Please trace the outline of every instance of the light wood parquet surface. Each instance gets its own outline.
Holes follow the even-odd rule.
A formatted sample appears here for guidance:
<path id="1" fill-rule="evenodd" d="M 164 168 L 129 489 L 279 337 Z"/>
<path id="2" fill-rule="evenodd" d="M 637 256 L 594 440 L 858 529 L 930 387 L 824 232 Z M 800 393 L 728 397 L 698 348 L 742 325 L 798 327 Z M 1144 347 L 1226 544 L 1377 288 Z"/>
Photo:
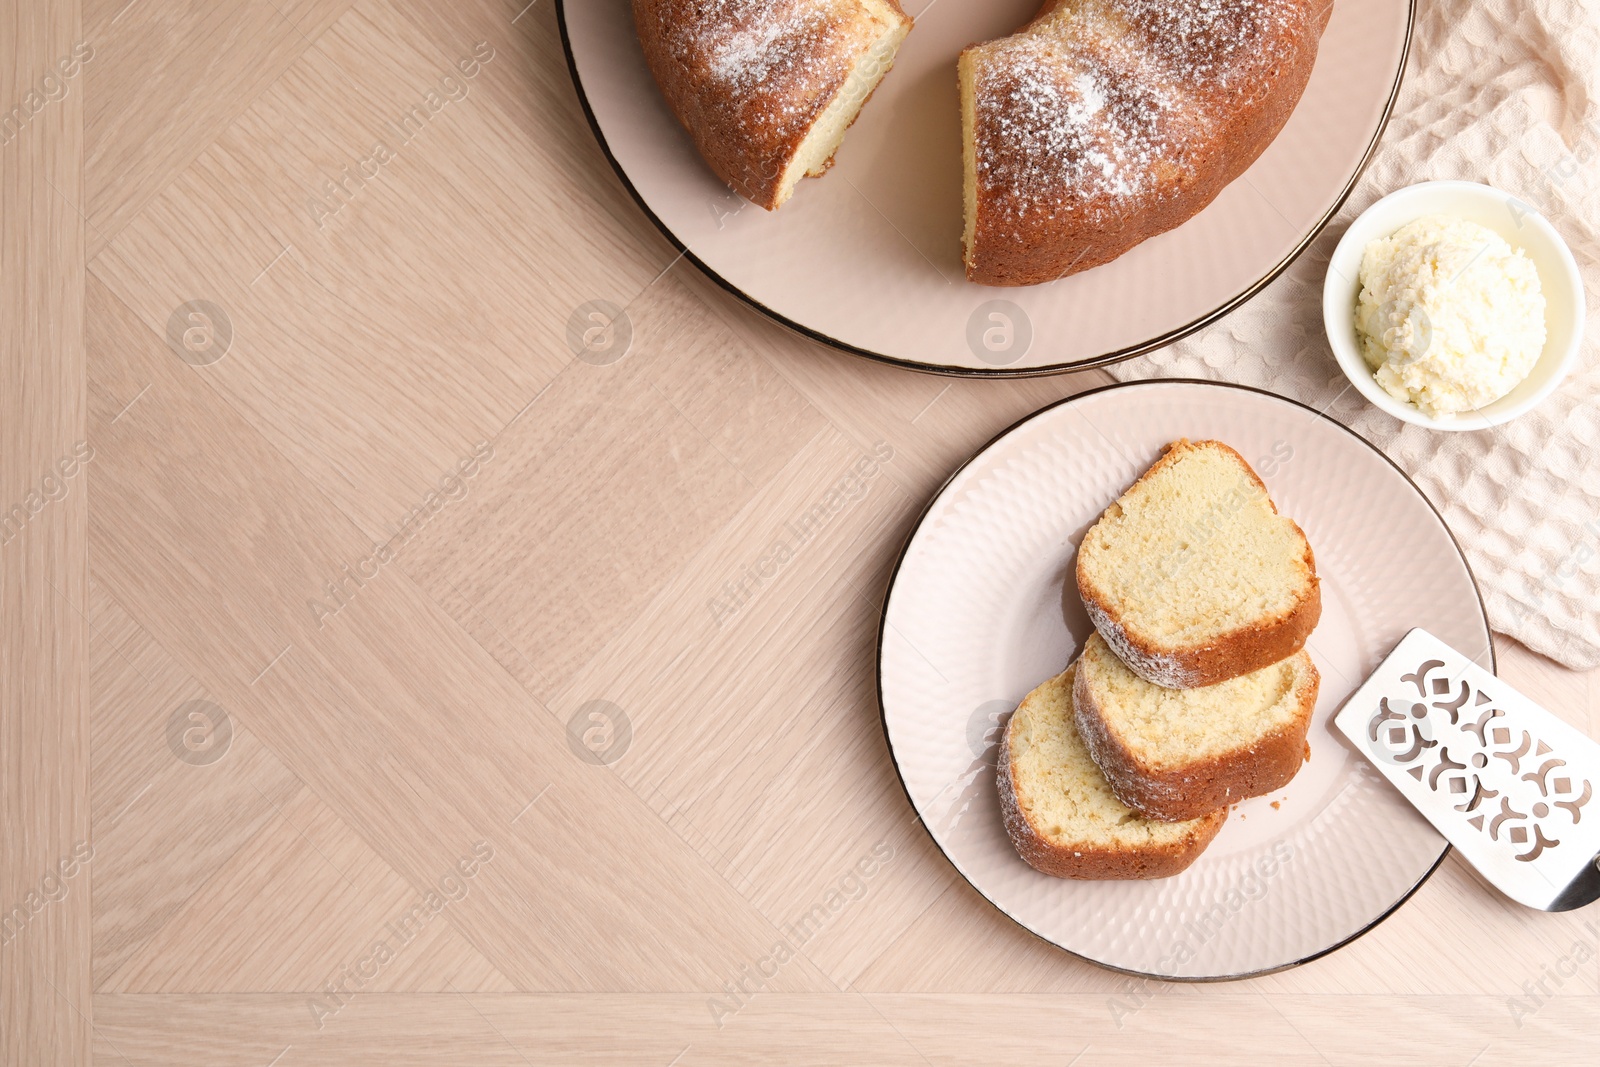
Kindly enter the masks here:
<path id="1" fill-rule="evenodd" d="M 895 554 L 938 483 L 992 434 L 1045 403 L 1109 380 L 1102 374 L 977 383 L 907 373 L 816 347 L 752 313 L 682 261 L 630 201 L 589 133 L 563 58 L 551 0 L 3 0 L 1 106 L 21 101 L 64 56 L 78 60 L 0 153 L 1 502 L 24 501 L 49 474 L 44 506 L 0 550 L 0 905 L 41 904 L 0 950 L 0 1046 L 6 1063 L 249 1067 L 351 1064 L 773 1064 L 1580 1063 L 1600 1052 L 1600 914 L 1538 915 L 1504 901 L 1454 858 L 1390 921 L 1333 956 L 1279 975 L 1219 986 L 1149 986 L 1072 959 L 1013 926 L 955 874 L 917 823 L 891 767 L 878 719 L 873 664 L 879 610 Z M 893 458 L 788 566 L 734 605 L 723 592 L 792 519 L 874 450 Z M 1501 640 L 1501 674 L 1594 734 L 1600 685 Z M 632 347 L 609 366 L 575 358 L 564 337 L 573 309 L 594 298 L 626 306 Z M 772 977 L 752 977 L 781 931 L 866 860 L 866 887 Z M 431 90 L 447 101 L 366 178 L 372 143 Z"/>

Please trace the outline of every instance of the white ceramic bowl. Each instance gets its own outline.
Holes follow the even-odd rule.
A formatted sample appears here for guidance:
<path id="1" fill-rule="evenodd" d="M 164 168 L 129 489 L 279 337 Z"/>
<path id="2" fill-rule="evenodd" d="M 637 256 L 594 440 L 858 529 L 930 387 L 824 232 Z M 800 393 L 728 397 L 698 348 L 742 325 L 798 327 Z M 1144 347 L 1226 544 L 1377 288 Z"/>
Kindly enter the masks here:
<path id="1" fill-rule="evenodd" d="M 1586 312 L 1583 282 L 1569 248 L 1553 227 L 1532 207 L 1513 196 L 1483 184 L 1460 181 L 1434 181 L 1406 187 L 1378 201 L 1355 219 L 1333 252 L 1324 286 L 1323 311 L 1327 335 L 1337 360 L 1349 380 L 1371 403 L 1401 420 L 1445 431 L 1479 430 L 1505 423 L 1532 409 L 1555 390 L 1578 361 Z M 1484 226 L 1501 235 L 1512 247 L 1521 249 L 1537 267 L 1546 303 L 1547 343 L 1530 376 L 1504 397 L 1476 411 L 1463 412 L 1446 421 L 1428 416 L 1413 404 L 1393 398 L 1379 384 L 1360 351 L 1355 323 L 1361 259 L 1367 244 L 1419 218 L 1436 214 L 1453 215 Z"/>

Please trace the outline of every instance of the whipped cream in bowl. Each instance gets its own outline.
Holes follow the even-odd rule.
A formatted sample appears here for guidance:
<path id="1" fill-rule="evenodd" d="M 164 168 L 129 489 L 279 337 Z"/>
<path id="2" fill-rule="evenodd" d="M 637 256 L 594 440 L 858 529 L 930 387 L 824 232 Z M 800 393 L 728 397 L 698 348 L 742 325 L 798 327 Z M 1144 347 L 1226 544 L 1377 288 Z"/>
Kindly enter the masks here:
<path id="1" fill-rule="evenodd" d="M 1334 251 L 1324 288 L 1324 319 L 1333 353 L 1352 384 L 1375 405 L 1402 420 L 1444 430 L 1477 430 L 1501 424 L 1531 409 L 1557 388 L 1579 357 L 1585 307 L 1581 275 L 1563 239 L 1530 205 L 1490 187 L 1468 182 L 1431 182 L 1403 189 L 1382 199 L 1357 218 Z"/>

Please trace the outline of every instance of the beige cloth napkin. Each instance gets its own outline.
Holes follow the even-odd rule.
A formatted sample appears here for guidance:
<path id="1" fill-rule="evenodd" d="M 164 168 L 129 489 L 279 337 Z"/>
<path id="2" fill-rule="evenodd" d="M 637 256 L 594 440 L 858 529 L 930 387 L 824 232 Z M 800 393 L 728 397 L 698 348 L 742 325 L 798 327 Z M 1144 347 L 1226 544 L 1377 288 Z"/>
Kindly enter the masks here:
<path id="1" fill-rule="evenodd" d="M 1219 379 L 1267 388 L 1323 409 L 1380 447 L 1411 476 L 1441 512 L 1465 551 L 1484 595 L 1493 628 L 1575 669 L 1600 667 L 1600 360 L 1600 335 L 1591 325 L 1581 368 L 1537 410 L 1497 429 L 1468 433 L 1438 433 L 1399 422 L 1370 406 L 1343 378 L 1327 345 L 1320 314 L 1321 287 L 1331 251 L 1353 217 L 1381 196 L 1406 185 L 1433 179 L 1474 179 L 1514 194 L 1543 213 L 1569 242 L 1583 272 L 1591 318 L 1600 300 L 1600 0 L 1420 0 L 1409 66 L 1392 120 L 1370 165 L 1339 217 L 1279 279 L 1223 321 L 1165 349 L 1110 368 L 1118 379 L 1177 376 Z"/>

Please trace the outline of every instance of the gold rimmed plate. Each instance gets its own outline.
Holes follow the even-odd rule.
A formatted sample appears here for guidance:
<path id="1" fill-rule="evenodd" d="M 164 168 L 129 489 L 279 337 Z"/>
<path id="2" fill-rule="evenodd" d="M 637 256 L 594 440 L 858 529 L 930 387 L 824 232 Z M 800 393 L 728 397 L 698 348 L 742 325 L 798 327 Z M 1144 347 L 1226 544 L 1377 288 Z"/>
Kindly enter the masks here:
<path id="1" fill-rule="evenodd" d="M 1492 671 L 1491 633 L 1473 576 L 1442 518 L 1404 473 L 1375 448 L 1330 418 L 1292 401 L 1244 387 L 1181 380 L 1123 384 L 1071 397 L 1017 424 L 979 452 L 940 489 L 902 552 L 886 600 L 879 644 L 879 690 L 883 721 L 896 769 L 927 830 L 961 874 L 995 906 L 1036 935 L 1098 964 L 1129 972 L 1194 981 L 1241 977 L 1292 967 L 1344 945 L 1389 915 L 1431 874 L 1448 850 L 1444 839 L 1332 729 L 1331 716 L 1411 628 L 1422 626 Z M 1076 545 L 1106 507 L 1157 458 L 1164 444 L 1183 438 L 1224 440 L 1252 463 L 1281 511 L 1302 525 L 1315 553 L 1322 586 L 1323 615 L 1307 647 L 1323 679 L 1310 733 L 1310 758 L 1285 789 L 1238 804 L 1208 850 L 1183 874 L 1163 880 L 1078 882 L 1040 875 L 1017 856 L 1002 825 L 993 765 L 1002 723 L 1025 694 L 1073 660 L 1092 631 L 1073 579 Z"/>
<path id="2" fill-rule="evenodd" d="M 1304 249 L 1341 206 L 1374 149 L 1394 103 L 1408 51 L 1413 4 L 1394 0 L 1336 0 L 1309 86 L 1286 127 L 1256 163 L 1195 218 L 1105 266 L 1038 287 L 990 289 L 967 282 L 961 261 L 962 181 L 956 58 L 966 44 L 1011 33 L 1035 12 L 1039 0 L 912 0 L 904 5 L 918 19 L 892 70 L 849 133 L 827 176 L 803 182 L 792 201 L 774 214 L 749 205 L 714 177 L 669 109 L 651 78 L 635 33 L 629 0 L 559 2 L 562 33 L 575 81 L 598 140 L 645 213 L 682 252 L 722 286 L 782 323 L 828 344 L 880 360 L 948 374 L 1014 376 L 1052 373 L 1105 365 L 1169 343 L 1219 318 L 1264 287 Z"/>

